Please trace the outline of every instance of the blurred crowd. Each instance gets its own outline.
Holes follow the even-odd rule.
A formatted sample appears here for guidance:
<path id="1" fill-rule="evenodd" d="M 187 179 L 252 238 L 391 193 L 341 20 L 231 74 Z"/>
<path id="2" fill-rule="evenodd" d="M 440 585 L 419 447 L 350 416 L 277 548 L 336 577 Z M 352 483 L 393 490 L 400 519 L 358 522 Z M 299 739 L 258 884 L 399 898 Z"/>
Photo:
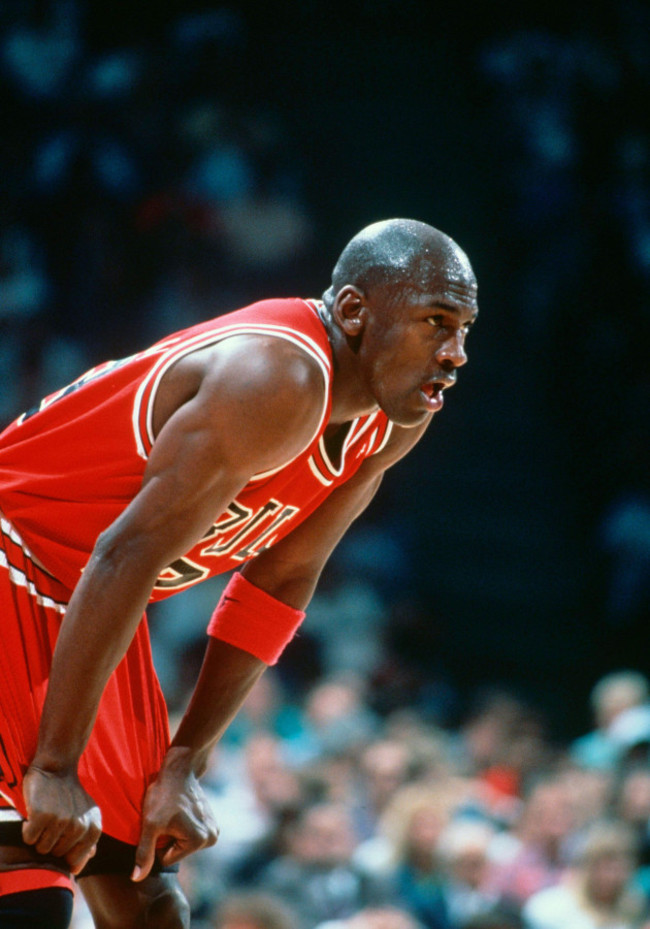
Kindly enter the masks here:
<path id="1" fill-rule="evenodd" d="M 309 264 L 313 225 L 301 193 L 301 168 L 295 161 L 287 128 L 270 108 L 237 106 L 232 102 L 233 62 L 245 52 L 246 24 L 234 10 L 225 9 L 177 16 L 145 44 L 105 48 L 87 39 L 90 6 L 78 0 L 19 0 L 2 4 L 0 11 L 0 100 L 8 128 L 0 152 L 0 363 L 3 372 L 0 417 L 5 422 L 40 395 L 79 373 L 90 362 L 132 351 L 136 345 L 260 297 L 298 291 Z"/>
<path id="2" fill-rule="evenodd" d="M 647 465 L 650 448 L 647 425 L 650 396 L 650 108 L 650 6 L 637 0 L 585 10 L 573 4 L 574 26 L 564 32 L 541 26 L 503 32 L 483 44 L 477 56 L 490 149 L 505 169 L 494 172 L 494 233 L 498 237 L 501 292 L 523 345 L 531 347 L 530 364 L 536 370 L 539 389 L 569 452 L 565 466 L 572 479 L 577 516 L 601 554 L 599 599 L 604 620 L 613 631 L 607 644 L 615 656 L 623 631 L 643 643 L 650 609 L 650 479 Z"/>
<path id="3" fill-rule="evenodd" d="M 645 676 L 625 669 L 600 679 L 591 693 L 594 729 L 568 745 L 558 746 L 550 741 L 539 710 L 504 689 L 481 692 L 455 726 L 435 726 L 417 706 L 397 706 L 389 713 L 377 711 L 379 682 L 349 673 L 316 678 L 300 700 L 291 699 L 278 671 L 271 669 L 261 678 L 215 753 L 204 784 L 222 833 L 217 845 L 182 862 L 180 878 L 191 904 L 195 929 L 649 929 L 650 920 L 650 688 Z M 75 929 L 91 929 L 82 899 L 77 900 Z"/>

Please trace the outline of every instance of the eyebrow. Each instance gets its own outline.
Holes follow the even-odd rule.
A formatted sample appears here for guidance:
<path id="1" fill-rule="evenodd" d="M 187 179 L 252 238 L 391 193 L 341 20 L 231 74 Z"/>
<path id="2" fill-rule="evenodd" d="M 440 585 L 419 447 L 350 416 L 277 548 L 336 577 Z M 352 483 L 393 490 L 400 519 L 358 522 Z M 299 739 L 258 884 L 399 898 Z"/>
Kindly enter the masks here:
<path id="1" fill-rule="evenodd" d="M 447 302 L 444 298 L 433 300 L 430 306 L 442 309 L 456 316 L 461 316 L 462 309 L 458 305 Z M 475 309 L 470 320 L 473 323 L 478 317 L 478 309 Z"/>

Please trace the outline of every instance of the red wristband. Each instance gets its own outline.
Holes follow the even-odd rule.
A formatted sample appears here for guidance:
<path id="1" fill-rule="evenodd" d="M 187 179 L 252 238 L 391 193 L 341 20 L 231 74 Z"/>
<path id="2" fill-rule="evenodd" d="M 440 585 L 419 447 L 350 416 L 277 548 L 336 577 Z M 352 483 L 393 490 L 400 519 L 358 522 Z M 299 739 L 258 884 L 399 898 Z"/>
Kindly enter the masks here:
<path id="1" fill-rule="evenodd" d="M 294 609 L 246 580 L 242 574 L 236 572 L 230 579 L 210 620 L 207 630 L 208 634 L 250 653 L 268 665 L 275 664 L 286 646 L 292 638 L 305 616 L 304 612 Z"/>

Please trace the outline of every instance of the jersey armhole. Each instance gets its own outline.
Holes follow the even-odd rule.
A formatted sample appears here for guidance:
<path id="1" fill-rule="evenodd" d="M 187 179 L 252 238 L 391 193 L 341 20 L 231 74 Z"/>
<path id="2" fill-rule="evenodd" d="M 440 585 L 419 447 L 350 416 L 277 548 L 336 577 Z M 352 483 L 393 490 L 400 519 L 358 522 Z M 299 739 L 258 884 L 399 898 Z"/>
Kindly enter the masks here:
<path id="1" fill-rule="evenodd" d="M 316 429 L 302 450 L 277 468 L 254 475 L 251 480 L 255 481 L 263 479 L 281 470 L 301 455 L 314 441 L 322 429 L 331 405 L 331 361 L 318 343 L 307 335 L 289 327 L 271 324 L 236 324 L 190 339 L 163 355 L 143 380 L 136 394 L 132 416 L 132 423 L 138 455 L 147 461 L 154 441 L 153 426 L 153 411 L 158 388 L 164 375 L 173 364 L 192 352 L 209 347 L 228 338 L 240 335 L 265 335 L 283 339 L 295 345 L 311 357 L 317 364 L 323 376 L 324 388 L 322 409 Z"/>

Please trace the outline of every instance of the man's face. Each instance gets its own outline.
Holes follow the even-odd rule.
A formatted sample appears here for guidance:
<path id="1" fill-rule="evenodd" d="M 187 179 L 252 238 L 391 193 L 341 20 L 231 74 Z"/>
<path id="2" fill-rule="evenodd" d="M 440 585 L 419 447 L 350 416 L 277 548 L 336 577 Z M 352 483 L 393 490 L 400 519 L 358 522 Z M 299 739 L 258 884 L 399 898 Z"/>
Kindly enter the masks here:
<path id="1" fill-rule="evenodd" d="M 478 313 L 474 275 L 464 255 L 452 253 L 435 261 L 424 257 L 414 263 L 409 286 L 377 286 L 365 294 L 364 326 L 358 356 L 366 389 L 389 418 L 398 425 L 408 427 L 417 426 L 443 407 L 443 390 L 455 383 L 457 368 L 466 363 L 465 344 L 466 336 Z"/>

